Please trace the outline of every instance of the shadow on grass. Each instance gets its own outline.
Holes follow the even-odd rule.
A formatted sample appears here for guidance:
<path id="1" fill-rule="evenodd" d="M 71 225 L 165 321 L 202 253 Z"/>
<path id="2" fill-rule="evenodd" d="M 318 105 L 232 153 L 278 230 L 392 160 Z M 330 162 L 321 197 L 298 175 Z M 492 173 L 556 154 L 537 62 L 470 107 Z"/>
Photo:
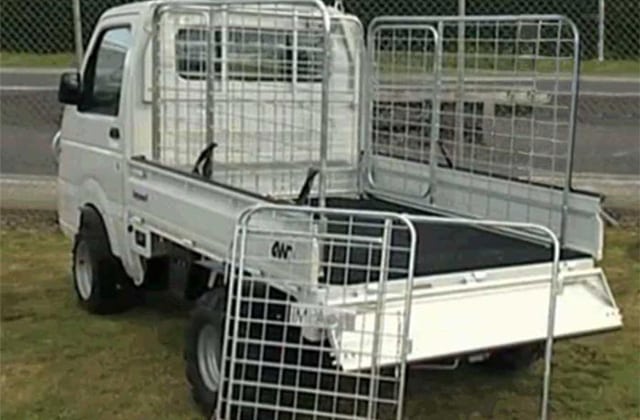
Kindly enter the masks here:
<path id="1" fill-rule="evenodd" d="M 184 341 L 184 332 L 188 322 L 193 303 L 180 299 L 170 292 L 145 292 L 142 303 L 126 312 L 121 314 L 112 315 L 108 317 L 124 325 L 129 325 L 153 330 L 157 339 L 157 343 L 165 347 L 167 351 L 172 352 L 181 356 L 183 351 Z"/>
<path id="2" fill-rule="evenodd" d="M 539 364 L 528 370 L 516 371 L 502 370 L 482 364 L 462 364 L 458 369 L 451 371 L 427 370 L 414 366 L 410 367 L 407 375 L 406 410 L 408 418 L 425 418 L 425 413 L 434 413 L 439 418 L 504 418 L 505 413 L 501 406 L 510 401 L 517 395 L 522 400 L 519 409 L 519 418 L 536 418 L 542 385 L 542 377 L 540 373 Z"/>

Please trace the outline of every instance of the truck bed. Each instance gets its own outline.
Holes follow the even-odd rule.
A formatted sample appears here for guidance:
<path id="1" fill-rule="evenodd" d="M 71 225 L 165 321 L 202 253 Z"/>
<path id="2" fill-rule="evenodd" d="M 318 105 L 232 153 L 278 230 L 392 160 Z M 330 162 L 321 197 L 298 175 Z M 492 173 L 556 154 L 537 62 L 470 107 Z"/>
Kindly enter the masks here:
<path id="1" fill-rule="evenodd" d="M 414 276 L 424 276 L 474 270 L 549 262 L 551 261 L 551 249 L 543 244 L 535 243 L 504 234 L 469 226 L 429 223 L 416 223 L 417 243 Z M 369 253 L 364 249 L 349 248 L 349 261 L 345 265 L 346 247 L 334 246 L 330 253 L 325 251 L 325 255 L 331 255 L 331 263 L 326 265 L 331 268 L 327 274 L 330 284 L 345 284 L 346 277 L 348 285 L 377 280 L 378 270 L 366 268 L 380 265 L 380 252 Z M 328 198 L 327 207 L 387 211 L 437 216 L 428 212 L 420 211 L 374 198 L 369 197 L 361 199 L 339 198 Z M 390 279 L 407 277 L 401 273 L 407 265 L 408 255 L 404 252 L 392 251 L 390 257 Z M 410 236 L 405 233 L 395 229 L 391 242 L 394 248 L 406 248 Z M 569 249 L 562 249 L 561 260 L 591 258 L 586 254 Z M 329 232 L 337 233 L 346 228 L 343 224 L 329 222 Z M 380 228 L 374 227 L 357 226 L 353 233 L 366 235 L 366 230 Z M 349 275 L 345 276 L 344 267 L 348 267 Z"/>

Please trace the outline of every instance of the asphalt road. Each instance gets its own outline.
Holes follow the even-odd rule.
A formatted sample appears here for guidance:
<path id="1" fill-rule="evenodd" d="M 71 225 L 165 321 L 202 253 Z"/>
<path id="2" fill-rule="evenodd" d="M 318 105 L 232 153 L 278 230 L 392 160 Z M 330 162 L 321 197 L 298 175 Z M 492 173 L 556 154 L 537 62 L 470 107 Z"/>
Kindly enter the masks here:
<path id="1" fill-rule="evenodd" d="M 621 80 L 585 78 L 581 82 L 581 93 L 579 104 L 574 171 L 578 172 L 629 175 L 638 175 L 640 171 L 640 80 L 626 79 Z M 50 142 L 59 124 L 61 109 L 56 100 L 59 71 L 38 71 L 20 69 L 0 72 L 0 174 L 55 175 L 56 167 L 50 150 Z M 566 81 L 561 83 L 560 90 L 565 90 L 568 86 Z"/>

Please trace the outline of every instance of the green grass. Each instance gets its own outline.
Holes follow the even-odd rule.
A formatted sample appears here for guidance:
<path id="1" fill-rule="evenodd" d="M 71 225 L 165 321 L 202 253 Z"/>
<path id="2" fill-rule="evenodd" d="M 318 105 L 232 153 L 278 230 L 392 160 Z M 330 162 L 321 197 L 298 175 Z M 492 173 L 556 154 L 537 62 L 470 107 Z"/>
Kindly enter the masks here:
<path id="1" fill-rule="evenodd" d="M 640 60 L 606 60 L 602 62 L 595 60 L 587 60 L 582 63 L 581 70 L 583 74 L 590 75 L 623 75 L 640 77 Z"/>
<path id="2" fill-rule="evenodd" d="M 52 67 L 57 67 L 66 68 L 72 66 L 75 62 L 75 55 L 71 53 L 41 54 L 21 53 L 0 52 L 0 66 L 5 67 L 25 67 L 29 68 Z"/>
<path id="3" fill-rule="evenodd" d="M 476 57 L 471 53 L 465 57 L 465 74 L 477 74 L 515 76 L 525 76 L 529 74 L 539 73 L 552 75 L 567 76 L 572 72 L 574 63 L 572 59 L 568 58 L 558 59 L 541 57 L 536 60 L 524 59 L 516 59 L 512 56 L 501 56 L 495 57 L 484 55 Z M 405 74 L 410 73 L 424 74 L 433 72 L 433 62 L 434 58 L 432 54 L 408 53 L 402 50 L 395 53 L 382 51 L 378 53 L 376 60 L 380 72 L 390 74 Z M 601 62 L 594 60 L 586 60 L 581 62 L 581 75 L 619 76 L 640 76 L 640 59 L 638 60 L 608 60 Z M 446 53 L 442 61 L 442 72 L 446 75 L 457 75 L 457 55 L 453 53 Z"/>
<path id="4" fill-rule="evenodd" d="M 4 228 L 0 231 L 1 248 L 0 281 L 1 344 L 0 416 L 3 420 L 20 419 L 196 419 L 198 414 L 190 399 L 183 375 L 182 338 L 188 312 L 183 308 L 178 308 L 167 299 L 153 298 L 144 306 L 118 316 L 100 317 L 88 315 L 77 306 L 72 292 L 69 274 L 69 242 L 58 233 L 36 230 L 29 231 Z M 640 285 L 640 239 L 636 227 L 609 230 L 604 264 L 615 295 L 624 313 L 626 325 L 622 331 L 557 343 L 554 361 L 552 404 L 553 419 L 634 419 L 639 415 Z M 539 362 L 532 371 L 513 374 L 499 374 L 480 367 L 468 366 L 453 372 L 409 370 L 406 407 L 409 418 L 456 419 L 522 419 L 535 418 L 537 410 L 541 367 Z"/>

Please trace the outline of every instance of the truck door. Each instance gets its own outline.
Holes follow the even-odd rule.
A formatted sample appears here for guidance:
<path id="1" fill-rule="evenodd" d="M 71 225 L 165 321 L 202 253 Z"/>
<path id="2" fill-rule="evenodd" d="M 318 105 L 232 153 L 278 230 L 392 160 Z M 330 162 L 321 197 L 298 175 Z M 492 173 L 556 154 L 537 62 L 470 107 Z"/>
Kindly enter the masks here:
<path id="1" fill-rule="evenodd" d="M 60 177 L 66 180 L 60 184 L 71 185 L 80 189 L 80 194 L 66 194 L 77 198 L 66 202 L 70 219 L 78 221 L 77 208 L 87 203 L 96 206 L 105 220 L 114 253 L 119 256 L 119 238 L 123 228 L 122 218 L 123 212 L 123 179 L 124 115 L 121 95 L 125 77 L 125 60 L 133 39 L 130 24 L 122 17 L 103 20 L 94 34 L 87 53 L 81 75 L 82 93 L 77 107 L 66 107 L 62 130 L 64 150 L 60 162 Z"/>

